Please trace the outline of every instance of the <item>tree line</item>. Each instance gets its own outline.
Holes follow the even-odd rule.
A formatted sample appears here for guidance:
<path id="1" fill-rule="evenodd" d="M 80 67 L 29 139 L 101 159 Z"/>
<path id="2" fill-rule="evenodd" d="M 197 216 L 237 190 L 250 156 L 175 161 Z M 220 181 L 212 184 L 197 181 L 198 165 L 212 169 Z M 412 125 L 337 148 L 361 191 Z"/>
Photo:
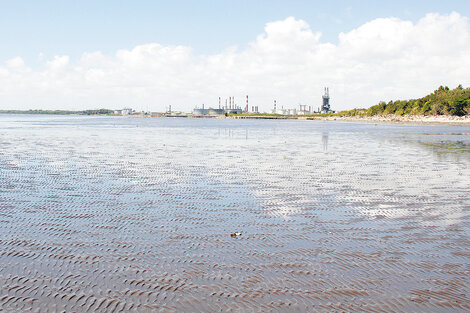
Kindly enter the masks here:
<path id="1" fill-rule="evenodd" d="M 40 114 L 63 115 L 104 115 L 111 114 L 115 111 L 107 109 L 102 109 L 84 110 L 80 111 L 58 110 L 35 110 L 29 109 L 31 110 L 0 110 L 0 113 L 11 114 Z"/>
<path id="2" fill-rule="evenodd" d="M 355 109 L 347 111 L 343 111 L 335 114 L 339 116 L 360 116 L 387 115 L 391 114 L 400 115 L 452 115 L 459 116 L 470 115 L 470 88 L 464 88 L 460 85 L 454 89 L 450 89 L 446 86 L 441 86 L 432 93 L 422 98 L 409 100 L 404 100 L 390 101 L 387 103 L 383 101 L 376 105 L 372 106 L 368 109 Z"/>

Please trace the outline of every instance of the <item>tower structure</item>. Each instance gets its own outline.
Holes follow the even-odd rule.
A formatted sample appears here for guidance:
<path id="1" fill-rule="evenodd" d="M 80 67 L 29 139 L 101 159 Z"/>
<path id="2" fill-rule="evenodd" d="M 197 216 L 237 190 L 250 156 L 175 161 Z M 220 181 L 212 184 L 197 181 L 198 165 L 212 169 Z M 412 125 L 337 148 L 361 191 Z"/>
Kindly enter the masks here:
<path id="1" fill-rule="evenodd" d="M 322 113 L 329 113 L 330 111 L 330 103 L 329 88 L 327 87 L 325 87 L 324 92 L 325 92 L 323 96 L 322 97 L 323 100 L 321 110 Z"/>

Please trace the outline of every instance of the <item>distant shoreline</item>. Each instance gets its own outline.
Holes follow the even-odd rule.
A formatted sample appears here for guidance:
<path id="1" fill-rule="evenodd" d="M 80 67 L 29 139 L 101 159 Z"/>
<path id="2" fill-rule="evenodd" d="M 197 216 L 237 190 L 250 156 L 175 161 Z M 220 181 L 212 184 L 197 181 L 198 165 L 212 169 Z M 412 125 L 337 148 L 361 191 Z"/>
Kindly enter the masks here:
<path id="1" fill-rule="evenodd" d="M 179 115 L 157 114 L 150 115 L 138 114 L 125 115 L 107 114 L 101 114 L 93 112 L 95 114 L 88 114 L 80 112 L 74 112 L 58 111 L 61 113 L 53 112 L 47 113 L 43 111 L 41 112 L 22 111 L 10 112 L 0 111 L 0 114 L 8 115 L 13 114 L 40 115 L 75 115 L 88 116 L 92 115 L 99 116 L 124 117 L 145 117 L 150 118 L 154 117 L 175 118 L 207 118 L 230 119 L 267 119 L 290 120 L 306 120 L 329 121 L 357 122 L 374 123 L 410 124 L 445 125 L 470 125 L 470 115 L 463 116 L 441 115 L 389 115 L 357 116 L 315 115 L 285 115 L 263 114 L 256 114 L 252 115 L 248 114 L 223 116 L 225 115 L 203 115 L 183 114 Z"/>
<path id="2" fill-rule="evenodd" d="M 449 124 L 470 125 L 470 116 L 458 116 L 436 115 L 403 115 L 405 116 L 397 115 L 386 115 L 364 116 L 334 116 L 336 115 L 322 116 L 309 115 L 303 116 L 278 116 L 278 117 L 270 115 L 262 116 L 264 115 L 253 116 L 245 115 L 243 116 L 229 116 L 229 118 L 242 119 L 292 119 L 309 120 L 332 121 L 360 122 L 379 123 L 413 124 L 438 124 L 442 125 Z"/>
<path id="3" fill-rule="evenodd" d="M 333 121 L 369 122 L 374 123 L 385 123 L 408 124 L 434 124 L 443 125 L 447 124 L 470 125 L 470 116 L 459 116 L 437 115 L 403 115 L 405 116 L 397 115 L 376 115 L 372 116 L 335 116 L 319 117 L 314 119 L 320 120 Z"/>

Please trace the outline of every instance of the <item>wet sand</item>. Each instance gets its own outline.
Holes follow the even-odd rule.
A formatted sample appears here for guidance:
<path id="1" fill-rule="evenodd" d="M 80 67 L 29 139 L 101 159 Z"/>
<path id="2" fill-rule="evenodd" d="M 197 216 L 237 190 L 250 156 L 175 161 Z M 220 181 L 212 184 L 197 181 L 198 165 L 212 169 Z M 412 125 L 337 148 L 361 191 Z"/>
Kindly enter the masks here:
<path id="1" fill-rule="evenodd" d="M 470 115 L 466 116 L 449 116 L 443 115 L 435 116 L 413 115 L 406 115 L 402 116 L 398 115 L 379 115 L 375 116 L 348 116 L 340 117 L 336 116 L 324 117 L 320 117 L 317 119 L 323 120 L 367 122 L 403 123 L 424 124 L 449 125 L 470 125 Z"/>
<path id="2" fill-rule="evenodd" d="M 305 115 L 306 116 L 298 115 L 243 115 L 239 116 L 233 115 L 227 118 L 242 119 L 271 119 L 312 120 L 335 121 L 343 121 L 367 123 L 385 123 L 404 124 L 433 125 L 470 126 L 470 115 L 464 116 L 450 116 L 442 115 L 436 116 L 414 115 L 406 115 L 402 116 L 389 114 L 391 115 L 361 116 L 327 116 Z M 224 116 L 219 118 L 225 118 Z"/>
<path id="3" fill-rule="evenodd" d="M 453 135 L 470 133 L 469 127 L 443 127 L 303 121 L 267 121 L 217 119 L 151 119 L 0 116 L 0 311 L 9 312 L 403 312 L 470 312 L 470 135 Z"/>

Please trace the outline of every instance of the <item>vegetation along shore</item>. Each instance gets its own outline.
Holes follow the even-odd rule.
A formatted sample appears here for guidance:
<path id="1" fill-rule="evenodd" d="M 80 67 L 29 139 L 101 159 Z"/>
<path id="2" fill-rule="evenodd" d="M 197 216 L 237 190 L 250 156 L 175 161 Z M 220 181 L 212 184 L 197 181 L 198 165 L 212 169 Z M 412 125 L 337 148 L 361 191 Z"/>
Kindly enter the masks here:
<path id="1" fill-rule="evenodd" d="M 44 110 L 38 109 L 40 110 L 0 110 L 0 113 L 5 114 L 37 114 L 60 115 L 108 115 L 113 114 L 114 110 L 104 109 L 82 110 L 83 111 L 61 110 Z"/>
<path id="2" fill-rule="evenodd" d="M 297 116 L 283 116 L 278 118 L 291 119 L 304 119 L 327 120 L 352 121 L 387 122 L 405 123 L 409 122 L 414 123 L 447 123 L 470 124 L 470 88 L 464 88 L 460 84 L 457 88 L 451 89 L 448 87 L 441 86 L 432 93 L 424 97 L 417 99 L 382 102 L 367 109 L 354 109 L 333 114 L 321 114 L 306 116 L 301 115 Z M 259 115 L 252 115 L 252 118 L 276 118 L 274 114 Z M 240 116 L 237 118 L 251 118 L 248 116 Z"/>

